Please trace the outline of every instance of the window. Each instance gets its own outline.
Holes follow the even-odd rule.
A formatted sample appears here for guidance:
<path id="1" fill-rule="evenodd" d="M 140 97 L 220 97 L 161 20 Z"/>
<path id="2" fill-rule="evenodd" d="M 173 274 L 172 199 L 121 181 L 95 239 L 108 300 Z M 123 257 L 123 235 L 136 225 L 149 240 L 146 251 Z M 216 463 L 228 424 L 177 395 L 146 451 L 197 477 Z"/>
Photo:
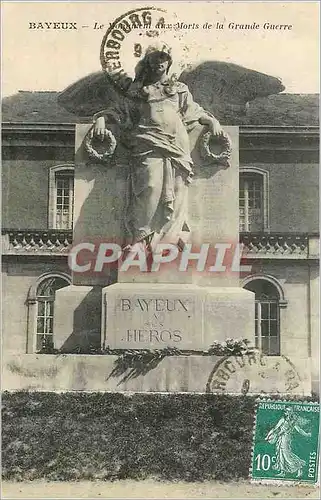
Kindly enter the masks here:
<path id="1" fill-rule="evenodd" d="M 67 170 L 62 173 L 56 174 L 56 212 L 55 229 L 71 229 L 73 220 L 73 196 L 74 182 L 73 173 L 68 172 Z"/>
<path id="2" fill-rule="evenodd" d="M 53 229 L 64 230 L 72 229 L 73 219 L 74 197 L 74 171 L 73 167 L 69 165 L 59 166 L 50 169 L 49 186 L 49 227 Z"/>
<path id="3" fill-rule="evenodd" d="M 36 299 L 37 299 L 37 320 L 36 343 L 36 351 L 38 351 L 45 345 L 53 345 L 53 328 L 54 306 L 55 294 L 56 290 L 68 285 L 65 279 L 57 277 L 52 277 L 41 282 L 38 287 Z"/>
<path id="4" fill-rule="evenodd" d="M 28 300 L 28 330 L 27 353 L 37 352 L 44 347 L 49 347 L 53 346 L 54 336 L 54 310 L 55 294 L 57 290 L 66 286 L 70 285 L 70 278 L 66 275 L 58 273 L 59 274 L 46 274 L 39 278 L 35 284 L 30 290 Z"/>
<path id="5" fill-rule="evenodd" d="M 263 279 L 255 279 L 246 284 L 244 288 L 255 293 L 255 343 L 257 348 L 261 350 L 264 354 L 271 355 L 280 355 L 280 313 L 279 294 L 277 288 L 270 281 Z"/>
<path id="6" fill-rule="evenodd" d="M 267 205 L 267 173 L 258 169 L 252 168 L 248 168 L 246 169 L 241 169 L 240 175 L 239 192 L 239 228 L 241 232 L 259 232 L 267 229 L 268 222 L 267 219 L 268 214 Z"/>

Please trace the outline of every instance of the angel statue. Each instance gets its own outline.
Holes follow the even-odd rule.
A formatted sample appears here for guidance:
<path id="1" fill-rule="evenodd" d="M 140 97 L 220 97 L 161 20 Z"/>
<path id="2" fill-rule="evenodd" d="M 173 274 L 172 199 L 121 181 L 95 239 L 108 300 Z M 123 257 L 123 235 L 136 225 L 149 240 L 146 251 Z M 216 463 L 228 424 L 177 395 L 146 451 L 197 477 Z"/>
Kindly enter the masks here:
<path id="1" fill-rule="evenodd" d="M 94 114 L 92 134 L 95 139 L 103 141 L 111 137 L 109 124 L 116 123 L 120 133 L 116 140 L 121 140 L 129 151 L 129 173 L 128 196 L 124 218 L 125 225 L 128 235 L 124 248 L 129 249 L 135 244 L 142 243 L 150 249 L 160 241 L 174 244 L 181 248 L 184 244 L 184 234 L 190 232 L 187 219 L 187 200 L 188 188 L 193 176 L 193 167 L 189 139 L 189 134 L 195 125 L 200 124 L 206 126 L 209 135 L 218 137 L 224 135 L 219 121 L 195 102 L 186 84 L 169 75 L 169 71 L 172 64 L 171 48 L 165 42 L 159 42 L 148 47 L 143 57 L 136 66 L 134 79 L 130 79 L 123 92 L 123 98 L 115 100 Z"/>
<path id="2" fill-rule="evenodd" d="M 302 470 L 306 463 L 305 461 L 295 454 L 291 448 L 293 436 L 295 432 L 305 437 L 311 437 L 311 433 L 306 431 L 302 428 L 308 421 L 294 412 L 292 408 L 285 408 L 284 416 L 280 418 L 275 427 L 270 430 L 265 439 L 271 444 L 275 444 L 276 458 L 276 462 L 272 467 L 277 471 L 279 476 L 285 476 L 286 473 L 295 473 L 298 478 L 302 476 Z"/>

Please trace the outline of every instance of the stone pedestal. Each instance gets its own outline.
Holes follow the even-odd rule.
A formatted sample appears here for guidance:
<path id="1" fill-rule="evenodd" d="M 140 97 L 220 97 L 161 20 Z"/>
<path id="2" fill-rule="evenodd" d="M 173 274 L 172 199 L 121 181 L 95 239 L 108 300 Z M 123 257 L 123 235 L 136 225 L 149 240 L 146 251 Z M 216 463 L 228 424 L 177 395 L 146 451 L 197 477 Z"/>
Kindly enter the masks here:
<path id="1" fill-rule="evenodd" d="M 90 270 L 82 272 L 73 272 L 72 280 L 74 285 L 104 286 L 117 281 L 117 266 L 111 266 L 105 265 L 101 271 L 94 271 L 95 261 L 100 244 L 107 243 L 114 243 L 121 245 L 124 239 L 123 222 L 126 197 L 128 170 L 128 161 L 123 157 L 121 148 L 117 148 L 118 153 L 107 164 L 90 161 L 84 147 L 84 138 L 92 125 L 76 125 L 75 154 L 74 206 L 73 248 L 82 243 L 93 245 L 94 251 L 84 250 L 78 253 L 78 260 L 83 264 L 91 263 Z"/>
<path id="2" fill-rule="evenodd" d="M 101 335 L 101 287 L 81 286 L 71 285 L 58 290 L 56 293 L 55 302 L 54 327 L 54 348 L 67 352 L 87 351 L 93 347 L 99 348 Z"/>
<path id="3" fill-rule="evenodd" d="M 196 128 L 190 138 L 195 177 L 189 189 L 188 208 L 188 220 L 191 231 L 190 236 L 191 252 L 199 252 L 203 243 L 209 246 L 208 256 L 203 271 L 196 270 L 196 261 L 191 260 L 186 271 L 180 271 L 178 267 L 179 259 L 155 272 L 140 272 L 135 267 L 121 273 L 117 266 L 105 265 L 102 270 L 95 271 L 94 267 L 99 245 L 103 243 L 122 244 L 125 238 L 123 224 L 126 196 L 129 159 L 122 155 L 121 147 L 116 149 L 117 155 L 109 164 L 92 164 L 84 148 L 84 140 L 90 125 L 76 125 L 75 200 L 73 249 L 84 242 L 87 247 L 78 257 L 79 264 L 90 264 L 87 271 L 73 273 L 73 286 L 58 290 L 55 305 L 55 346 L 67 350 L 68 346 L 83 346 L 102 342 L 105 347 L 121 349 L 161 349 L 169 346 L 192 351 L 206 350 L 216 341 L 223 341 L 228 338 L 247 338 L 254 344 L 254 294 L 239 287 L 239 272 L 231 267 L 235 246 L 239 242 L 238 225 L 238 184 L 239 180 L 238 127 L 224 127 L 232 139 L 233 149 L 230 169 L 201 159 L 198 144 L 202 127 Z M 217 245 L 226 245 L 227 252 L 217 271 L 213 270 L 220 252 Z"/>
<path id="4" fill-rule="evenodd" d="M 103 308 L 102 333 L 105 346 L 117 349 L 161 349 L 165 347 L 175 347 L 181 350 L 207 350 L 214 341 L 223 341 L 229 338 L 247 338 L 254 345 L 254 302 L 252 293 L 239 287 L 202 287 L 197 285 L 165 284 L 151 284 L 137 283 L 133 284 L 119 283 L 103 288 Z"/>

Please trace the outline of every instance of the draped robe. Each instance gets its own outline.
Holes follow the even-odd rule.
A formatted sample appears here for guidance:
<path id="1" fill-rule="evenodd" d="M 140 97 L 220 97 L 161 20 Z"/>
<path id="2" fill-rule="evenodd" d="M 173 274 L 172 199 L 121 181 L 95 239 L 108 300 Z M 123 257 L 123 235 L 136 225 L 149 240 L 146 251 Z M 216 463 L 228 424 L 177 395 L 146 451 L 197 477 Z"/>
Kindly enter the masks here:
<path id="1" fill-rule="evenodd" d="M 192 163 L 188 132 L 204 114 L 212 116 L 194 101 L 186 85 L 180 82 L 172 83 L 169 80 L 146 86 L 139 86 L 133 81 L 122 104 L 96 113 L 94 119 L 104 115 L 107 128 L 110 117 L 116 120 L 120 128 L 122 141 L 130 151 L 130 170 L 128 182 L 128 197 L 125 216 L 125 225 L 133 243 L 143 240 L 164 241 L 175 244 L 184 239 L 184 233 L 189 232 L 187 217 L 187 190 L 193 176 Z"/>

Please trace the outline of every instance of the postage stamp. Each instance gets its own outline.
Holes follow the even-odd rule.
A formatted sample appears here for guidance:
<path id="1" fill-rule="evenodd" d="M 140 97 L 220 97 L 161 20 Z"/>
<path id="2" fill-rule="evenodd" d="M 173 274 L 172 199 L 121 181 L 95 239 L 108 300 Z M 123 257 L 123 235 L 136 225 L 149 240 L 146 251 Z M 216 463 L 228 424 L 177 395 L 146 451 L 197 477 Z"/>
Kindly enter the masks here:
<path id="1" fill-rule="evenodd" d="M 291 401 L 262 400 L 257 405 L 253 440 L 252 461 L 250 475 L 252 480 L 263 482 L 277 481 L 286 482 L 291 482 L 295 481 L 312 484 L 316 484 L 318 480 L 319 450 L 319 435 L 320 407 L 318 403 Z"/>

